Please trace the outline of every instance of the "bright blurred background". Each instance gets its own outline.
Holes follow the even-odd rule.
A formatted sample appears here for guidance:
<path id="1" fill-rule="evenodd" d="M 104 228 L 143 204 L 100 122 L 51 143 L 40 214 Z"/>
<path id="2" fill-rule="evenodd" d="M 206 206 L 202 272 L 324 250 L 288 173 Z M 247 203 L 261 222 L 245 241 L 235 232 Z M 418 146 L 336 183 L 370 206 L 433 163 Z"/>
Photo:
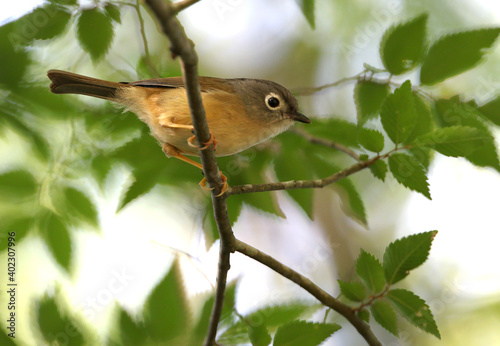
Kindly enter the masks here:
<path id="1" fill-rule="evenodd" d="M 405 189 L 394 181 L 382 183 L 366 172 L 357 173 L 353 178 L 361 192 L 367 211 L 369 228 L 365 229 L 344 214 L 340 198 L 320 189 L 315 194 L 314 222 L 285 194 L 279 192 L 278 199 L 286 219 L 258 212 L 246 205 L 233 228 L 237 237 L 268 253 L 303 274 L 335 296 L 339 293 L 337 279 L 350 280 L 361 247 L 381 258 L 386 245 L 397 237 L 437 229 L 439 233 L 434 241 L 429 260 L 404 282 L 428 302 L 440 328 L 442 340 L 437 340 L 413 328 L 407 328 L 399 340 L 377 326 L 375 332 L 385 345 L 500 345 L 500 250 L 500 226 L 499 217 L 500 175 L 492 169 L 474 167 L 465 160 L 446 158 L 437 154 L 429 173 L 432 201 Z M 444 33 L 480 27 L 500 25 L 500 3 L 486 0 L 396 1 L 341 0 L 316 2 L 316 30 L 310 29 L 296 1 L 258 0 L 252 1 L 204 0 L 181 13 L 179 18 L 196 47 L 200 60 L 200 74 L 221 77 L 245 77 L 271 79 L 290 88 L 323 85 L 363 71 L 363 62 L 381 68 L 378 47 L 384 31 L 391 25 L 426 11 L 430 13 L 429 32 L 431 40 Z M 187 195 L 180 189 L 166 193 L 166 187 L 157 187 L 116 214 L 119 198 L 130 179 L 130 172 L 124 167 L 114 167 L 103 192 L 89 183 L 90 191 L 100 207 L 101 234 L 78 229 L 74 235 L 77 245 L 74 249 L 77 270 L 74 277 L 68 277 L 53 260 L 47 248 L 39 238 L 31 237 L 19 244 L 20 315 L 28 316 L 32 299 L 59 286 L 71 305 L 82 312 L 98 329 L 104 341 L 110 323 L 115 299 L 132 312 L 138 310 L 153 286 L 164 274 L 175 256 L 180 255 L 187 290 L 194 304 L 202 293 L 214 288 L 217 266 L 217 244 L 206 250 L 202 232 L 199 197 Z M 122 15 L 122 25 L 115 26 L 115 39 L 108 56 L 95 66 L 80 48 L 72 30 L 53 42 L 36 43 L 33 48 L 38 64 L 29 72 L 34 80 L 49 84 L 44 72 L 51 68 L 64 69 L 97 77 L 121 80 L 126 76 L 134 76 L 136 63 L 143 51 L 134 10 L 125 6 Z M 297 298 L 311 300 L 306 292 L 252 260 L 237 254 L 232 257 L 230 279 L 240 278 L 237 306 L 242 314 L 262 306 Z M 450 96 L 460 93 L 481 103 L 498 95 L 500 88 L 500 49 L 499 44 L 478 68 L 444 82 L 436 92 Z M 346 84 L 314 95 L 300 97 L 301 110 L 312 117 L 336 117 L 355 122 L 356 115 L 352 97 L 353 84 Z M 31 160 L 26 144 L 13 132 L 0 139 L 0 172 Z M 19 17 L 42 1 L 0 2 L 0 24 Z M 146 31 L 153 59 L 167 54 L 168 45 L 144 11 Z M 364 342 L 353 328 L 345 327 L 324 345 L 358 345 Z M 28 317 L 24 317 L 18 326 L 21 344 L 36 344 L 36 334 L 28 328 Z M 104 102 L 83 97 L 78 99 L 90 107 L 102 107 Z M 0 309 L 0 318 L 5 319 L 7 309 Z M 90 6 L 92 1 L 81 1 L 81 6 Z M 6 254 L 1 254 L 0 263 L 6 263 Z M 500 131 L 494 128 L 498 146 Z M 0 306 L 5 306 L 6 298 L 2 296 Z"/>

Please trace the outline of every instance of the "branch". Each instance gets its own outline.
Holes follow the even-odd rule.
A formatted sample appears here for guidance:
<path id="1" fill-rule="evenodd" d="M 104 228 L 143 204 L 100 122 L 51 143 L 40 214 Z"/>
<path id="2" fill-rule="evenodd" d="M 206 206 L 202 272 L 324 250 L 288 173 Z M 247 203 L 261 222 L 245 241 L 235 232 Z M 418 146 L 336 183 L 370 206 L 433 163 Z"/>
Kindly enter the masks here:
<path id="1" fill-rule="evenodd" d="M 335 149 L 341 151 L 355 159 L 356 161 L 360 161 L 359 155 L 351 149 L 345 146 L 338 143 L 334 142 L 321 138 L 316 137 L 310 134 L 301 128 L 296 128 L 292 131 L 303 137 L 307 140 L 312 143 L 321 145 Z"/>
<path id="2" fill-rule="evenodd" d="M 359 318 L 356 314 L 354 309 L 336 299 L 316 285 L 312 281 L 268 255 L 253 247 L 241 241 L 236 240 L 235 247 L 237 251 L 263 264 L 303 288 L 323 304 L 331 308 L 346 318 L 356 329 L 363 337 L 369 345 L 382 345 L 378 340 L 371 330 L 369 325 Z"/>
<path id="3" fill-rule="evenodd" d="M 174 4 L 160 0 L 146 0 L 146 3 L 160 22 L 162 29 L 171 42 L 172 57 L 180 56 L 184 83 L 186 89 L 195 135 L 199 143 L 207 143 L 211 137 L 208 126 L 203 105 L 197 71 L 198 58 L 194 49 L 194 45 L 187 37 L 183 28 L 175 17 L 177 12 L 196 2 L 188 0 Z M 208 183 L 212 189 L 212 202 L 214 210 L 214 215 L 220 236 L 219 266 L 215 296 L 208 332 L 204 344 L 208 346 L 215 344 L 218 323 L 221 316 L 228 271 L 230 266 L 229 261 L 230 253 L 234 251 L 235 240 L 228 217 L 226 200 L 225 196 L 217 197 L 221 193 L 222 181 L 213 149 L 200 150 L 201 163 L 203 167 L 203 171 Z"/>
<path id="4" fill-rule="evenodd" d="M 376 161 L 387 156 L 377 156 L 369 160 L 359 162 L 343 170 L 323 179 L 309 180 L 304 180 L 280 182 L 261 184 L 252 184 L 231 186 L 226 194 L 229 196 L 246 193 L 263 192 L 281 190 L 317 188 L 322 188 L 338 181 L 371 165 Z"/>
<path id="5" fill-rule="evenodd" d="M 201 0 L 184 0 L 175 3 L 171 5 L 174 12 L 176 14 L 192 5 L 196 3 Z"/>
<path id="6" fill-rule="evenodd" d="M 320 86 L 316 87 L 307 87 L 299 88 L 292 90 L 292 93 L 297 95 L 308 96 L 325 89 L 338 86 L 347 82 L 355 81 L 359 79 L 359 77 L 365 73 L 365 71 L 364 71 L 354 76 L 343 78 L 335 82 Z"/>

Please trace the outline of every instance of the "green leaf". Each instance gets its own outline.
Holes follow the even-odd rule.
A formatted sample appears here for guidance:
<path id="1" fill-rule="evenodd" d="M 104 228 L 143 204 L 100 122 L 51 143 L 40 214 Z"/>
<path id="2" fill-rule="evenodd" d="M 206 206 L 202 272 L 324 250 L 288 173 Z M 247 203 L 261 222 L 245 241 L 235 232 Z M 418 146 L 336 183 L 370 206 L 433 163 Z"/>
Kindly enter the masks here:
<path id="1" fill-rule="evenodd" d="M 474 67 L 482 61 L 488 49 L 492 47 L 500 32 L 500 28 L 491 28 L 462 32 L 442 37 L 432 45 L 427 55 L 424 60 L 420 73 L 420 80 L 423 85 L 432 85 L 463 72 Z"/>
<path id="2" fill-rule="evenodd" d="M 316 120 L 311 124 L 307 126 L 307 132 L 313 135 L 350 147 L 358 148 L 359 146 L 357 139 L 358 127 L 356 124 L 344 120 L 331 118 L 333 119 Z M 297 146 L 297 136 L 294 136 L 290 142 L 295 144 L 292 148 Z M 283 134 L 278 138 L 283 138 L 285 135 L 292 136 L 288 134 Z"/>
<path id="3" fill-rule="evenodd" d="M 321 323 L 316 323 L 298 320 L 296 321 L 290 322 L 280 327 L 277 331 L 275 335 L 273 346 L 316 346 L 322 343 L 335 332 L 342 328 L 339 324 Z"/>
<path id="4" fill-rule="evenodd" d="M 243 321 L 241 320 L 235 323 L 225 330 L 218 340 L 222 344 L 229 344 L 228 340 L 232 340 L 236 337 L 241 336 L 242 333 L 248 333 L 248 325 L 256 326 L 261 324 L 265 324 L 267 328 L 271 329 L 276 328 L 285 323 L 289 322 L 302 316 L 317 310 L 318 305 L 314 305 L 302 303 L 289 303 L 291 304 L 286 304 L 267 307 L 257 310 L 245 316 Z"/>
<path id="5" fill-rule="evenodd" d="M 12 332 L 8 329 L 5 329 L 0 332 L 0 344 L 4 346 L 16 346 L 16 343 L 13 341 L 15 340 L 14 338 L 7 335 L 8 334 Z M 10 316 L 9 317 L 10 319 Z"/>
<path id="6" fill-rule="evenodd" d="M 489 137 L 487 133 L 483 133 L 476 128 L 465 126 L 451 126 L 449 127 L 441 128 L 437 129 L 432 132 L 420 137 L 416 139 L 414 146 L 422 146 L 431 148 L 446 156 L 457 157 L 466 157 L 476 150 L 485 145 Z"/>
<path id="7" fill-rule="evenodd" d="M 144 311 L 145 324 L 147 332 L 152 340 L 168 344 L 168 341 L 185 333 L 189 324 L 189 310 L 185 295 L 180 269 L 178 261 L 175 261 L 167 275 L 162 280 L 153 290 L 146 301 Z"/>
<path id="8" fill-rule="evenodd" d="M 364 128 L 360 128 L 358 135 L 358 140 L 361 145 L 366 149 L 370 151 L 378 153 L 382 151 L 384 147 L 384 136 L 379 131 L 372 129 Z"/>
<path id="9" fill-rule="evenodd" d="M 265 325 L 264 324 L 260 324 L 255 326 L 250 325 L 249 328 L 249 338 L 252 344 L 252 346 L 265 346 L 270 345 L 272 339 Z"/>
<path id="10" fill-rule="evenodd" d="M 279 181 L 296 180 L 308 180 L 313 179 L 314 175 L 310 168 L 303 164 L 308 162 L 308 156 L 303 150 L 297 148 L 304 148 L 300 145 L 300 141 L 306 142 L 304 139 L 296 135 L 288 133 L 284 133 L 278 137 L 282 143 L 282 151 L 275 157 L 274 166 L 277 177 Z M 299 189 L 295 190 L 287 190 L 288 195 L 299 204 L 300 207 L 305 211 L 309 218 L 313 217 L 312 211 L 313 207 L 313 193 L 312 189 Z"/>
<path id="11" fill-rule="evenodd" d="M 301 9 L 303 14 L 307 20 L 310 26 L 314 31 L 315 28 L 315 16 L 314 12 L 315 8 L 315 0 L 301 0 Z"/>
<path id="12" fill-rule="evenodd" d="M 69 271 L 72 258 L 72 244 L 68 228 L 62 218 L 47 209 L 41 219 L 40 226 L 40 231 L 56 261 L 67 271 Z"/>
<path id="13" fill-rule="evenodd" d="M 393 94 L 389 95 L 384 102 L 380 114 L 383 127 L 390 139 L 396 144 L 402 143 L 407 140 L 407 139 L 415 128 L 417 117 L 415 101 L 411 88 L 411 83 L 408 79 L 399 88 L 395 90 Z"/>
<path id="14" fill-rule="evenodd" d="M 426 27 L 428 16 L 427 14 L 422 14 L 412 20 L 399 25 L 390 27 L 385 33 L 382 39 L 380 49 L 380 53 L 382 61 L 386 69 L 392 74 L 399 75 L 410 70 L 419 64 L 424 55 L 427 46 L 426 33 Z"/>
<path id="15" fill-rule="evenodd" d="M 417 119 L 415 127 L 406 140 L 405 143 L 413 143 L 414 139 L 429 132 L 433 129 L 434 125 L 430 108 L 430 105 L 419 96 L 414 93 L 413 95 L 414 97 Z"/>
<path id="16" fill-rule="evenodd" d="M 59 6 L 50 3 L 35 9 L 24 18 L 24 25 L 31 25 L 37 27 L 33 38 L 43 40 L 55 38 L 63 33 L 71 18 L 71 14 L 64 10 Z"/>
<path id="17" fill-rule="evenodd" d="M 143 344 L 147 337 L 147 333 L 144 327 L 143 322 L 137 322 L 124 310 L 121 308 L 119 309 L 118 318 L 119 332 L 122 344 L 125 345 L 139 345 Z"/>
<path id="18" fill-rule="evenodd" d="M 342 204 L 342 209 L 348 216 L 361 223 L 365 226 L 367 226 L 367 220 L 365 207 L 362 199 L 356 188 L 352 182 L 350 178 L 345 178 L 340 180 L 333 185 L 335 189 L 339 194 L 341 198 Z M 340 187 L 341 191 L 335 187 Z"/>
<path id="19" fill-rule="evenodd" d="M 390 155 L 388 161 L 390 171 L 399 183 L 412 190 L 421 193 L 429 199 L 431 199 L 426 173 L 420 162 L 412 156 L 401 153 L 395 153 Z"/>
<path id="20" fill-rule="evenodd" d="M 15 232 L 15 243 L 18 244 L 29 232 L 33 228 L 34 221 L 32 217 L 10 218 L 12 217 L 2 217 L 0 220 L 0 253 L 7 249 L 8 245 L 8 240 L 9 236 L 7 233 L 11 232 Z"/>
<path id="21" fill-rule="evenodd" d="M 114 34 L 112 20 L 97 8 L 83 10 L 78 20 L 77 27 L 77 36 L 80 44 L 83 50 L 90 54 L 93 62 L 96 62 L 104 56 L 110 48 Z"/>
<path id="22" fill-rule="evenodd" d="M 29 64 L 30 59 L 24 45 L 29 44 L 31 38 L 16 31 L 15 29 L 18 21 L 0 26 L 0 66 L 2 66 L 2 73 L 0 73 L 0 85 L 7 89 L 11 89 L 15 87 L 20 83 L 23 82 L 23 76 Z"/>
<path id="23" fill-rule="evenodd" d="M 383 266 L 387 284 L 392 285 L 405 278 L 409 273 L 412 270 L 424 263 L 428 257 L 432 242 L 438 231 L 431 231 L 408 236 L 397 240 L 388 245 L 384 253 Z"/>
<path id="24" fill-rule="evenodd" d="M 377 178 L 382 181 L 385 181 L 385 179 L 388 169 L 386 162 L 382 160 L 378 160 L 373 163 L 373 164 L 369 166 L 369 168 L 372 174 Z"/>
<path id="25" fill-rule="evenodd" d="M 67 186 L 64 190 L 65 203 L 64 203 L 69 215 L 86 222 L 93 226 L 98 227 L 98 216 L 96 208 L 89 198 L 85 194 L 78 190 Z"/>
<path id="26" fill-rule="evenodd" d="M 439 339 L 441 338 L 437 325 L 427 304 L 419 297 L 412 292 L 404 289 L 394 289 L 389 291 L 387 297 L 399 313 L 412 324 L 429 333 L 435 336 Z"/>
<path id="27" fill-rule="evenodd" d="M 117 212 L 123 209 L 127 205 L 139 197 L 149 192 L 157 183 L 157 177 L 163 172 L 153 169 L 147 169 L 150 167 L 146 167 L 146 169 L 142 170 L 135 170 L 133 173 L 135 180 L 127 190 L 117 209 Z"/>
<path id="28" fill-rule="evenodd" d="M 81 332 L 72 320 L 62 315 L 54 299 L 45 296 L 38 302 L 37 317 L 37 321 L 43 337 L 48 344 L 60 344 L 63 339 L 64 343 L 70 345 L 84 345 L 85 343 Z"/>
<path id="29" fill-rule="evenodd" d="M 370 310 L 374 319 L 383 327 L 391 333 L 398 337 L 397 317 L 394 308 L 388 303 L 380 300 L 375 302 L 370 306 Z"/>
<path id="30" fill-rule="evenodd" d="M 0 184 L 1 198 L 6 199 L 13 203 L 20 202 L 29 198 L 33 198 L 38 186 L 36 182 L 34 177 L 28 172 L 23 170 L 17 170 L 15 171 L 11 171 L 0 175 Z"/>
<path id="31" fill-rule="evenodd" d="M 487 103 L 480 107 L 479 108 L 480 113 L 487 119 L 495 124 L 495 125 L 500 126 L 500 96 L 496 98 Z"/>
<path id="32" fill-rule="evenodd" d="M 114 21 L 118 23 L 121 23 L 121 18 L 120 7 L 116 5 L 110 3 L 106 3 L 104 7 L 104 8 L 106 15 Z"/>
<path id="33" fill-rule="evenodd" d="M 359 318 L 367 323 L 369 323 L 370 317 L 370 313 L 369 311 L 365 309 L 362 309 L 358 311 L 357 314 Z"/>
<path id="34" fill-rule="evenodd" d="M 386 280 L 384 274 L 384 270 L 380 262 L 371 254 L 362 249 L 361 248 L 361 252 L 356 262 L 356 272 L 358 276 L 363 282 L 370 291 L 374 293 L 379 293 L 384 289 Z"/>
<path id="35" fill-rule="evenodd" d="M 459 101 L 458 98 L 455 97 L 449 100 L 440 100 L 436 101 L 435 106 L 437 118 L 443 126 L 468 126 L 473 127 L 479 130 L 488 137 L 480 148 L 465 156 L 465 158 L 475 165 L 482 167 L 491 167 L 500 172 L 500 163 L 497 152 L 494 138 L 487 126 L 486 126 L 482 120 L 482 116 L 477 108 Z"/>
<path id="36" fill-rule="evenodd" d="M 224 325 L 230 320 L 232 315 L 235 310 L 235 305 L 237 281 L 236 280 L 227 284 L 226 289 L 223 307 L 221 316 L 221 320 L 220 325 Z"/>
<path id="37" fill-rule="evenodd" d="M 388 84 L 383 84 L 368 80 L 360 80 L 356 85 L 354 92 L 354 99 L 356 104 L 358 125 L 362 125 L 368 120 L 377 116 L 378 115 L 384 101 L 390 93 L 390 89 Z"/>
<path id="38" fill-rule="evenodd" d="M 214 302 L 214 298 L 213 293 L 205 302 L 201 310 L 201 314 L 199 318 L 191 332 L 190 331 L 191 336 L 191 340 L 190 344 L 193 346 L 203 344 L 206 334 L 208 330 L 211 313 L 213 306 Z"/>
<path id="39" fill-rule="evenodd" d="M 366 293 L 365 288 L 362 284 L 355 282 L 347 282 L 339 280 L 337 280 L 339 284 L 341 292 L 345 297 L 353 301 L 358 302 L 363 301 L 366 297 Z"/>

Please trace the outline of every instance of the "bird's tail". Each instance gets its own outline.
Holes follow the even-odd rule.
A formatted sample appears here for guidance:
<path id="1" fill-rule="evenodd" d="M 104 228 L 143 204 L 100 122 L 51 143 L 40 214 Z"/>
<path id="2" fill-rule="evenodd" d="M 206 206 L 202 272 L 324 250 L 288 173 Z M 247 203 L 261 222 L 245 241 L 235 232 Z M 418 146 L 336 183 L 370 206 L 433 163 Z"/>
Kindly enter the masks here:
<path id="1" fill-rule="evenodd" d="M 69 72 L 58 70 L 49 70 L 47 73 L 48 78 L 52 81 L 50 88 L 51 92 L 55 94 L 78 94 L 91 96 L 108 100 L 115 101 L 116 97 L 116 92 L 118 88 L 122 88 L 128 85 L 124 84 L 97 79 Z"/>

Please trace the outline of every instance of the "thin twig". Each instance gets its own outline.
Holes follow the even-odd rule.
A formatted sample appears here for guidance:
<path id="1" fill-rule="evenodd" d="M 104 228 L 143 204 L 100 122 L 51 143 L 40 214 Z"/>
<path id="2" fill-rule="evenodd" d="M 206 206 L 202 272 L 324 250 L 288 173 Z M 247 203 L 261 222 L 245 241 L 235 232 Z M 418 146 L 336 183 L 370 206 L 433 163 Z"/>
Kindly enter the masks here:
<path id="1" fill-rule="evenodd" d="M 174 12 L 176 14 L 192 5 L 196 3 L 201 0 L 184 0 L 172 4 L 172 9 Z"/>
<path id="2" fill-rule="evenodd" d="M 331 308 L 346 318 L 356 329 L 363 337 L 369 345 L 382 345 L 378 340 L 371 330 L 369 325 L 362 320 L 356 315 L 355 310 L 339 301 L 326 292 L 307 278 L 276 260 L 272 257 L 249 245 L 236 239 L 235 247 L 237 251 L 265 265 L 284 277 L 290 280 L 303 288 L 323 304 Z"/>
<path id="3" fill-rule="evenodd" d="M 173 57 L 180 56 L 184 82 L 187 94 L 196 139 L 200 143 L 207 143 L 211 137 L 206 118 L 201 96 L 201 91 L 198 79 L 197 68 L 198 59 L 193 44 L 187 37 L 181 25 L 175 17 L 176 12 L 171 3 L 160 0 L 146 0 L 147 4 L 158 19 L 164 32 L 171 42 L 171 52 Z M 199 150 L 205 178 L 212 189 L 212 202 L 214 210 L 214 217 L 216 221 L 220 237 L 219 266 L 214 303 L 210 319 L 208 330 L 204 344 L 206 346 L 214 345 L 218 326 L 222 311 L 227 279 L 227 273 L 230 267 L 230 253 L 234 251 L 235 239 L 231 227 L 227 211 L 226 196 L 217 197 L 221 192 L 222 182 L 220 172 L 212 148 L 205 150 Z M 184 6 L 189 2 L 184 1 Z M 190 4 L 195 3 L 191 0 Z"/>
<path id="4" fill-rule="evenodd" d="M 160 76 L 153 63 L 152 62 L 149 50 L 148 42 L 146 37 L 145 30 L 144 20 L 141 13 L 140 6 L 140 0 L 136 0 L 136 2 L 135 6 L 133 6 L 136 10 L 139 22 L 140 28 L 141 37 L 143 42 L 145 55 L 145 62 L 148 68 L 154 77 L 160 77 Z"/>
<path id="5" fill-rule="evenodd" d="M 305 87 L 294 89 L 293 88 L 292 93 L 297 95 L 306 96 L 311 95 L 315 93 L 323 90 L 329 88 L 335 87 L 343 84 L 349 82 L 358 80 L 360 76 L 361 76 L 366 72 L 364 71 L 354 76 L 343 78 L 335 82 L 320 86 L 316 87 Z"/>
<path id="6" fill-rule="evenodd" d="M 307 140 L 312 143 L 321 145 L 332 148 L 345 153 L 357 161 L 360 161 L 359 155 L 351 149 L 345 146 L 338 143 L 314 136 L 310 134 L 306 131 L 300 128 L 296 128 L 292 131 L 303 137 Z"/>
<path id="7" fill-rule="evenodd" d="M 338 181 L 371 165 L 378 160 L 386 157 L 386 155 L 382 156 L 376 156 L 369 160 L 359 162 L 343 170 L 323 179 L 307 180 L 298 180 L 261 184 L 252 184 L 232 186 L 228 190 L 227 195 L 234 195 L 246 193 L 263 192 L 281 190 L 317 188 L 322 188 Z"/>

